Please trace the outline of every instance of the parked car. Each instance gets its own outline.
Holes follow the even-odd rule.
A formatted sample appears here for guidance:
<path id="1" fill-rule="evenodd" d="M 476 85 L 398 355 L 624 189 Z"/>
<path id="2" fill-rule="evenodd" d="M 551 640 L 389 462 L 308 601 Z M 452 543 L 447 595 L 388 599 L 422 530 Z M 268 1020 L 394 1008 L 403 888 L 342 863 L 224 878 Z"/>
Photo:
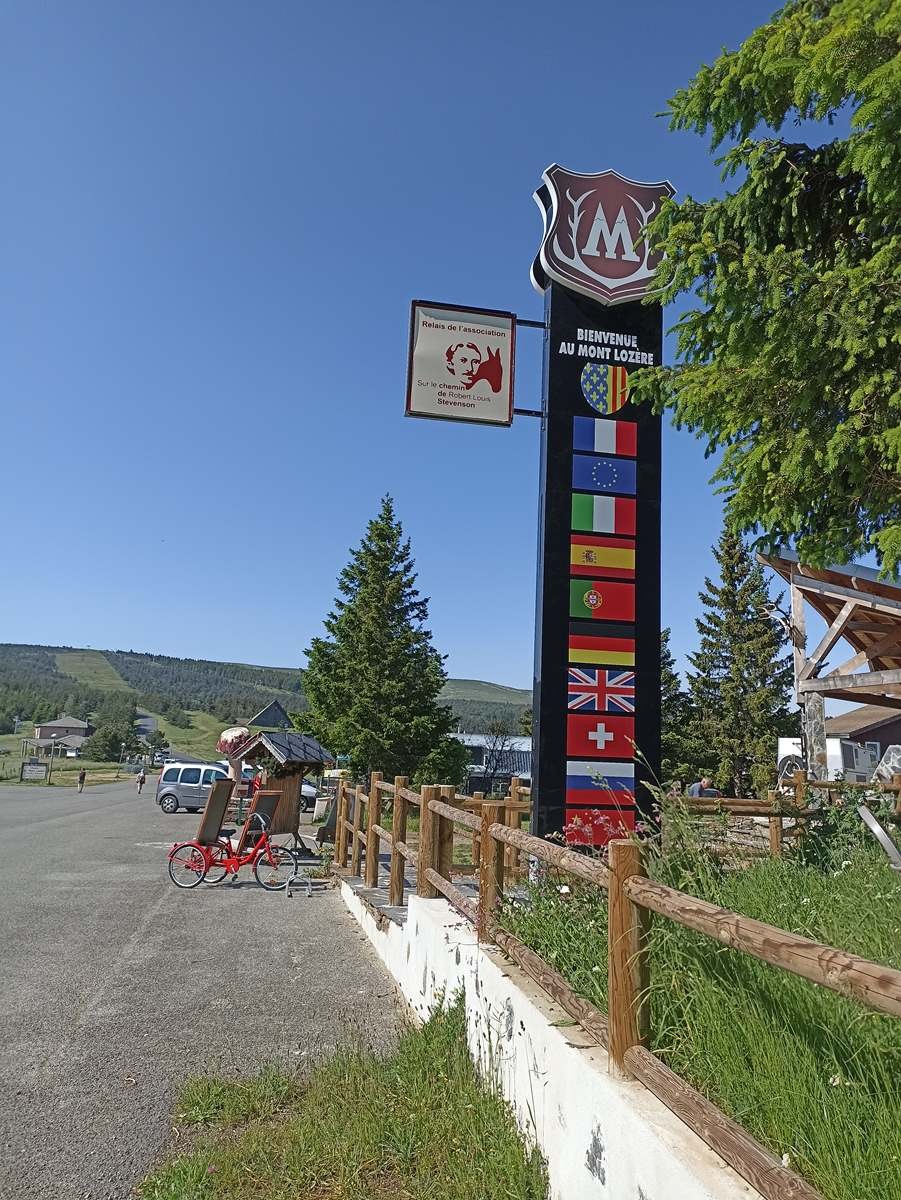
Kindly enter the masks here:
<path id="1" fill-rule="evenodd" d="M 192 813 L 196 813 L 205 806 L 212 784 L 218 780 L 229 778 L 222 766 L 199 763 L 180 763 L 174 762 L 166 765 L 162 771 L 157 785 L 156 800 L 163 812 L 173 815 L 181 807 Z"/>

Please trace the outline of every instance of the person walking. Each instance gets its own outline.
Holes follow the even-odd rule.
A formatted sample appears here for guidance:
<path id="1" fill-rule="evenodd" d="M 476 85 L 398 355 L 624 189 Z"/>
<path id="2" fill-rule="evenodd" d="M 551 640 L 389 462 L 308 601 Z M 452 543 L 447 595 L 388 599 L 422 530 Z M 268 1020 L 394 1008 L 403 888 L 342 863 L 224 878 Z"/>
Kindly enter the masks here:
<path id="1" fill-rule="evenodd" d="M 78 792 L 81 793 L 84 789 L 86 778 L 86 771 L 83 766 L 78 773 Z"/>
<path id="2" fill-rule="evenodd" d="M 142 766 L 137 777 L 137 788 L 138 794 L 140 794 L 146 781 L 146 775 L 144 766 Z"/>

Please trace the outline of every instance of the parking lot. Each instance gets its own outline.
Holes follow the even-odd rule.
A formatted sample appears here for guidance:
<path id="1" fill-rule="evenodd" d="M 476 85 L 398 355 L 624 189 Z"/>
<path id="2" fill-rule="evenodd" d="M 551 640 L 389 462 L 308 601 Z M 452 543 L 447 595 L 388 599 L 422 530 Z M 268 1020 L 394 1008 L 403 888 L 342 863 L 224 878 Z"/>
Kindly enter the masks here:
<path id="1" fill-rule="evenodd" d="M 299 1069 L 338 1040 L 357 1035 L 357 997 L 374 990 L 387 998 L 377 1012 L 367 1007 L 364 1041 L 379 1044 L 391 1038 L 399 1017 L 390 980 L 333 890 L 312 897 L 263 893 L 245 867 L 241 882 L 178 891 L 166 876 L 166 852 L 171 842 L 193 835 L 200 817 L 182 812 L 168 817 L 153 803 L 154 779 L 139 798 L 132 781 L 87 789 L 81 796 L 71 789 L 0 786 L 3 862 L 0 878 L 0 1011 L 4 1028 L 0 1053 L 0 1196 L 7 1200 L 52 1196 L 59 1200 L 121 1200 L 177 1136 L 170 1117 L 180 1084 L 191 1073 L 250 1072 L 273 1060 Z"/>

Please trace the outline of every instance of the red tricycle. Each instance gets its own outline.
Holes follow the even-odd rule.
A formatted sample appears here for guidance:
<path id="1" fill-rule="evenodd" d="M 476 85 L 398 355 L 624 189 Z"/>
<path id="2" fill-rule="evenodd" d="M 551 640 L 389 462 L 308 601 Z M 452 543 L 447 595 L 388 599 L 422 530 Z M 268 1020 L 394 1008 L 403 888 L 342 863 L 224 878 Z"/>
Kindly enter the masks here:
<path id="1" fill-rule="evenodd" d="M 171 881 L 181 888 L 194 888 L 203 881 L 219 883 L 228 875 L 236 876 L 242 866 L 252 864 L 257 882 L 266 890 L 284 890 L 297 872 L 297 862 L 294 854 L 285 846 L 272 842 L 269 835 L 273 808 L 278 803 L 279 793 L 258 793 L 236 846 L 230 840 L 236 829 L 222 829 L 221 824 L 233 787 L 232 781 L 220 781 L 213 785 L 196 839 L 173 846 L 168 856 L 168 870 Z"/>

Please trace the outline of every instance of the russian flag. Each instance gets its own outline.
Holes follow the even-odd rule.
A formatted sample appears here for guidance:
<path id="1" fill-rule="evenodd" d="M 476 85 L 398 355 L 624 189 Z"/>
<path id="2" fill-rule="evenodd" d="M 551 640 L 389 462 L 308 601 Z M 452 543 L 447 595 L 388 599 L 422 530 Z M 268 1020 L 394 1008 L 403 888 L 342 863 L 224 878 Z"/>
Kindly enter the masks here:
<path id="1" fill-rule="evenodd" d="M 567 760 L 565 805 L 592 806 L 615 803 L 627 806 L 634 800 L 634 762 L 608 761 Z"/>

